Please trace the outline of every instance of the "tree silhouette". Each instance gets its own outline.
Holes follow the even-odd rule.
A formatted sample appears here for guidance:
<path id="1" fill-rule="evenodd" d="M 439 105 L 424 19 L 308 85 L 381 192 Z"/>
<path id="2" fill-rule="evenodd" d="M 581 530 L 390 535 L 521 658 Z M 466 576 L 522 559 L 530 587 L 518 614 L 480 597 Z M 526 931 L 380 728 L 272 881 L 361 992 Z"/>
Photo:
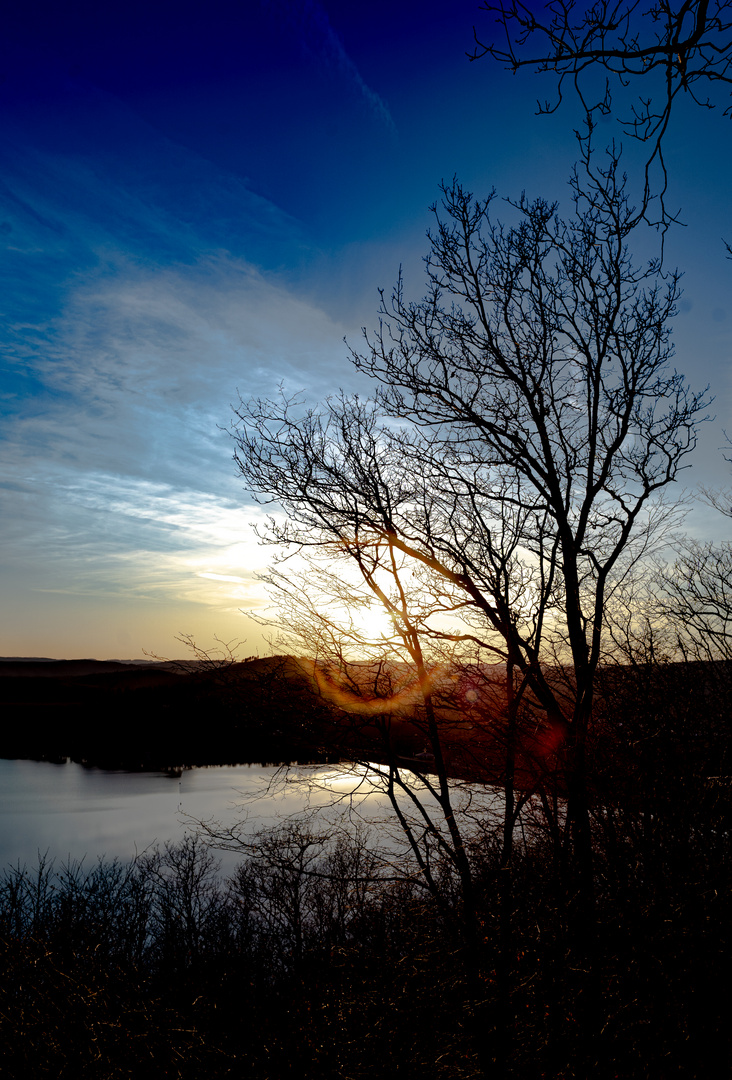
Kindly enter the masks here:
<path id="1" fill-rule="evenodd" d="M 621 97 L 626 114 L 619 117 L 624 133 L 649 146 L 645 169 L 645 187 L 642 212 L 646 214 L 654 197 L 659 199 L 659 224 L 667 225 L 673 218 L 664 204 L 668 181 L 663 146 L 677 100 L 681 94 L 703 108 L 715 109 L 714 93 L 718 88 L 732 85 L 732 4 L 727 0 L 653 0 L 647 8 L 636 0 L 600 0 L 585 7 L 569 0 L 548 3 L 541 14 L 534 5 L 512 0 L 506 3 L 483 3 L 482 10 L 494 16 L 500 31 L 496 38 L 486 42 L 476 31 L 476 46 L 470 58 L 491 57 L 515 73 L 526 68 L 555 77 L 557 98 L 539 103 L 539 112 L 554 112 L 562 101 L 567 83 L 571 85 L 579 98 L 591 131 L 597 119 L 614 112 L 614 95 Z M 625 89 L 631 87 L 639 92 L 632 104 L 625 103 Z M 661 182 L 654 187 L 650 178 L 654 162 L 658 167 Z M 732 112 L 732 104 L 723 109 L 727 118 Z"/>
<path id="2" fill-rule="evenodd" d="M 567 797 L 567 827 L 558 837 L 573 928 L 585 952 L 592 947 L 593 870 L 586 754 L 596 675 L 603 651 L 606 610 L 611 597 L 667 518 L 662 492 L 673 482 L 692 448 L 705 402 L 671 366 L 670 324 L 678 295 L 678 275 L 634 263 L 627 248 L 637 217 L 627 197 L 616 156 L 603 169 L 573 176 L 574 217 L 563 219 L 554 205 L 523 197 L 512 205 L 517 223 L 506 227 L 490 219 L 491 198 L 477 201 L 456 182 L 444 186 L 427 257 L 428 293 L 421 302 L 409 302 L 400 278 L 388 303 L 382 296 L 381 327 L 352 360 L 377 386 L 373 404 L 340 395 L 316 412 L 296 400 L 242 402 L 238 414 L 236 460 L 250 490 L 287 511 L 285 524 L 272 519 L 265 540 L 335 560 L 338 603 L 348 600 L 348 576 L 337 564 L 351 565 L 363 588 L 389 612 L 393 631 L 383 641 L 398 644 L 416 672 L 437 781 L 435 788 L 469 910 L 470 870 L 459 868 L 464 843 L 452 809 L 434 674 L 449 645 L 453 659 L 472 651 L 480 663 L 499 662 L 505 674 L 509 719 L 523 706 L 544 718 L 540 729 L 549 751 L 561 746 L 563 791 Z M 279 572 L 294 590 L 311 591 L 306 577 L 292 585 L 286 562 Z"/>

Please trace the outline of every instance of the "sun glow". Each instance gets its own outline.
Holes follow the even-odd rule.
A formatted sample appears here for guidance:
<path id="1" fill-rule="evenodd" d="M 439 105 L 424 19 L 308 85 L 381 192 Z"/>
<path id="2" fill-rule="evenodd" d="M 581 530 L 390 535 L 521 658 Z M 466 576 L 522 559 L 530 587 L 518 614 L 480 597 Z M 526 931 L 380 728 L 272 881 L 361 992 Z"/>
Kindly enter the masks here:
<path id="1" fill-rule="evenodd" d="M 349 627 L 354 635 L 363 640 L 364 644 L 375 643 L 391 640 L 394 634 L 394 624 L 390 615 L 381 605 L 373 603 L 348 610 L 348 616 Z"/>

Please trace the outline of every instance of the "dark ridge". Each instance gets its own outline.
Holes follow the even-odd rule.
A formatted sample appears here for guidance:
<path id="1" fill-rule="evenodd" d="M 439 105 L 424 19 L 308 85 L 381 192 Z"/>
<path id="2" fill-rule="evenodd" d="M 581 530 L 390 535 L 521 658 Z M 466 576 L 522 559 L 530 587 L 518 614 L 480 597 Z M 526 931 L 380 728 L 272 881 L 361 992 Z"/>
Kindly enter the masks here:
<path id="1" fill-rule="evenodd" d="M 111 672 L 127 672 L 132 668 L 170 666 L 167 662 L 162 664 L 156 661 L 133 661 L 82 659 L 12 658 L 0 658 L 0 678 L 9 676 L 22 677 L 66 677 Z"/>
<path id="2" fill-rule="evenodd" d="M 255 659 L 218 668 L 194 661 L 139 664 L 89 660 L 0 662 L 0 703 L 6 721 L 0 732 L 0 756 L 58 761 L 69 758 L 84 764 L 108 768 L 155 769 L 189 765 L 228 764 L 253 761 L 311 760 L 323 741 L 322 732 L 316 730 L 316 716 L 324 722 L 332 710 L 316 697 L 297 663 L 289 657 Z"/>

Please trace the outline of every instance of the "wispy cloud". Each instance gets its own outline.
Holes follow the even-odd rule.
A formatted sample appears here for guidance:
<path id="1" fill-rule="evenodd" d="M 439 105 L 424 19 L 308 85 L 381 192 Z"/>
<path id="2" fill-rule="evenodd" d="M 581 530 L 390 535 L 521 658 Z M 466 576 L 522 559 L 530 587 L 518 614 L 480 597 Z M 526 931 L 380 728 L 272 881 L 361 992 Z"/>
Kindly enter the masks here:
<path id="1" fill-rule="evenodd" d="M 34 505 L 43 510 L 43 523 L 21 514 L 13 519 L 16 527 L 6 529 L 3 558 L 14 561 L 18 572 L 28 574 L 31 591 L 93 596 L 157 597 L 172 602 L 188 601 L 226 609 L 261 606 L 264 596 L 256 575 L 267 563 L 267 553 L 259 547 L 252 528 L 258 517 L 257 508 L 238 505 L 235 500 L 128 477 L 95 472 L 71 476 L 55 468 L 45 482 L 26 480 L 26 493 L 35 495 Z"/>
<path id="2" fill-rule="evenodd" d="M 127 271 L 105 283 L 85 282 L 72 294 L 45 351 L 31 361 L 36 375 L 50 391 L 49 396 L 21 401 L 4 428 L 1 502 L 5 560 L 15 558 L 27 568 L 43 566 L 43 588 L 56 588 L 54 576 L 85 590 L 112 589 L 155 589 L 207 603 L 251 600 L 251 568 L 263 566 L 266 556 L 253 545 L 250 526 L 259 513 L 238 490 L 229 438 L 221 428 L 229 423 L 238 388 L 243 395 L 272 393 L 281 380 L 291 391 L 307 388 L 317 397 L 335 388 L 343 353 L 340 329 L 318 310 L 266 282 L 249 268 L 221 260 L 201 266 L 157 273 Z"/>
<path id="3" fill-rule="evenodd" d="M 222 256 L 195 264 L 151 271 L 124 264 L 100 281 L 93 273 L 72 290 L 53 326 L 44 330 L 43 344 L 24 359 L 24 365 L 46 393 L 19 401 L 5 431 L 5 443 L 15 445 L 18 453 L 40 454 L 86 466 L 91 461 L 108 470 L 191 480 L 204 487 L 217 480 L 204 474 L 212 456 L 220 456 L 224 438 L 217 425 L 227 425 L 237 393 L 267 395 L 282 381 L 289 390 L 311 389 L 318 398 L 352 377 L 344 360 L 343 329 L 317 308 L 270 283 L 249 266 Z"/>
<path id="4" fill-rule="evenodd" d="M 20 251 L 14 322 L 6 336 L 14 379 L 4 398 L 5 419 L 0 440 L 0 527 L 3 565 L 16 593 L 25 582 L 26 594 L 150 601 L 163 605 L 191 604 L 224 614 L 264 603 L 256 572 L 267 563 L 267 553 L 257 546 L 251 527 L 261 513 L 240 490 L 231 458 L 233 446 L 226 432 L 237 395 L 270 395 L 281 381 L 291 391 L 307 390 L 317 400 L 351 378 L 342 339 L 345 327 L 244 260 L 225 251 L 200 253 L 192 243 L 187 256 L 162 265 L 118 245 L 80 213 L 64 246 L 35 218 L 23 224 L 16 206 L 12 237 Z M 153 208 L 137 205 L 136 214 L 153 229 L 157 220 Z M 44 251 L 56 260 L 54 281 L 43 278 Z M 127 214 L 125 197 L 106 192 L 107 205 Z M 31 187 L 27 205 L 44 205 Z M 34 305 L 35 290 L 46 294 L 38 310 Z"/>
<path id="5" fill-rule="evenodd" d="M 217 618 L 265 603 L 256 574 L 269 560 L 250 528 L 262 514 L 239 487 L 227 431 L 237 397 L 272 395 L 279 384 L 318 400 L 354 379 L 341 338 L 355 333 L 284 280 L 280 267 L 296 267 L 310 248 L 298 223 L 271 202 L 249 190 L 245 179 L 165 136 L 121 102 L 89 87 L 54 104 L 60 112 L 54 128 L 38 113 L 35 144 L 18 116 L 0 119 L 4 165 L 0 197 L 0 245 L 5 248 L 0 280 L 0 342 L 7 364 L 0 399 L 0 567 L 5 585 L 7 641 L 24 626 L 28 642 L 40 641 L 41 624 L 70 632 L 74 617 L 94 626 L 115 619 L 128 628 L 145 623 L 145 634 L 130 630 L 130 640 L 155 649 L 148 622 L 167 620 L 171 631 L 196 628 L 180 621 L 181 612 L 201 611 L 214 630 Z M 387 128 L 392 122 L 383 101 L 367 86 L 317 4 L 299 4 L 302 44 L 352 89 Z M 66 119 L 74 133 L 73 148 L 57 135 Z M 49 645 L 9 645 L 10 650 L 50 651 Z M 100 649 L 97 629 L 82 649 Z"/>
<path id="6" fill-rule="evenodd" d="M 356 92 L 371 113 L 393 137 L 397 134 L 396 126 L 386 102 L 366 82 L 333 27 L 327 13 L 317 0 L 270 0 L 270 6 L 279 10 L 296 33 L 302 46 L 316 61 L 335 73 Z"/>

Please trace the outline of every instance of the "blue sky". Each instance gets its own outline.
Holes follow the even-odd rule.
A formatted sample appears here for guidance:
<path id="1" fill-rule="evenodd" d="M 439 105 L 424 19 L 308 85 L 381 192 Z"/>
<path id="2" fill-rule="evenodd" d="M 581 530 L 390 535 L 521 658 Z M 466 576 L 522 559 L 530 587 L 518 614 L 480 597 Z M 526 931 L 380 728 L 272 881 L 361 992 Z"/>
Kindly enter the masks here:
<path id="1" fill-rule="evenodd" d="M 256 575 L 268 558 L 251 534 L 259 513 L 240 488 L 226 431 L 237 394 L 270 394 L 280 382 L 316 401 L 341 387 L 359 390 L 342 341 L 375 322 L 378 286 L 389 288 L 402 263 L 410 291 L 420 294 L 428 212 L 440 180 L 456 174 L 477 193 L 540 194 L 566 201 L 566 181 L 575 155 L 572 102 L 551 117 L 535 117 L 534 102 L 550 89 L 533 75 L 514 77 L 486 62 L 468 62 L 474 23 L 485 33 L 488 20 L 474 2 L 354 4 L 324 0 L 228 0 L 107 4 L 91 0 L 76 4 L 26 3 L 7 15 L 0 55 L 0 241 L 2 248 L 0 426 L 0 586 L 3 598 L 0 655 L 133 657 L 145 650 L 174 655 L 176 633 L 246 639 L 244 653 L 263 648 L 258 628 L 239 611 L 263 603 Z M 727 470 L 718 450 L 729 422 L 732 340 L 731 263 L 725 260 L 720 237 L 732 238 L 729 196 L 731 122 L 682 104 L 670 135 L 671 198 L 686 224 L 668 237 L 668 258 L 685 270 L 685 295 L 676 331 L 678 365 L 696 386 L 710 383 L 717 402 L 686 485 L 725 483 Z M 701 535 L 724 535 L 725 522 L 696 507 L 688 526 Z"/>

